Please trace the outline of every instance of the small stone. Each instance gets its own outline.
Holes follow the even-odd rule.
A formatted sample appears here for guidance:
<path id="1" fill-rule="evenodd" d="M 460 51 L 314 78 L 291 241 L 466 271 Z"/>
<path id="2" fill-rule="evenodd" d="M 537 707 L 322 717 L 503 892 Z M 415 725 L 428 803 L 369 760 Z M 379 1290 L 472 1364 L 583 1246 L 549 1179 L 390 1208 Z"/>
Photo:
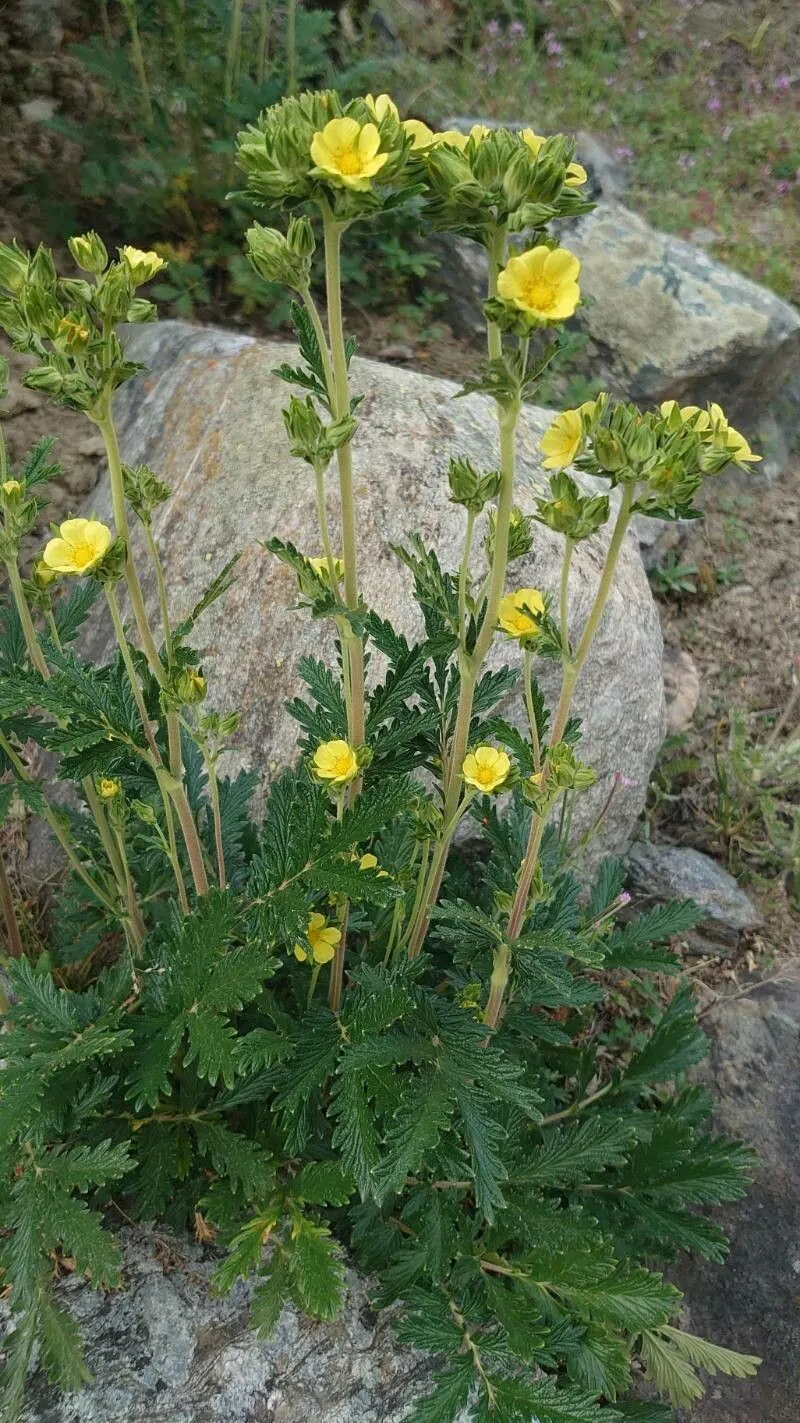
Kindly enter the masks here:
<path id="1" fill-rule="evenodd" d="M 27 101 L 20 105 L 20 114 L 24 121 L 35 123 L 44 123 L 50 121 L 55 114 L 57 105 L 54 99 L 44 96 Z"/>
<path id="2" fill-rule="evenodd" d="M 690 847 L 636 842 L 629 851 L 629 878 L 634 898 L 649 904 L 664 903 L 674 900 L 692 899 L 704 914 L 698 929 L 703 936 L 735 947 L 742 932 L 755 931 L 763 925 L 763 916 L 729 873 L 710 857 Z"/>
<path id="3" fill-rule="evenodd" d="M 44 398 L 41 393 L 27 388 L 16 381 L 12 381 L 9 386 L 8 394 L 4 402 L 4 406 L 7 416 L 11 418 L 38 408 L 43 404 Z"/>
<path id="4" fill-rule="evenodd" d="M 691 723 L 699 701 L 700 683 L 697 667 L 687 651 L 665 645 L 663 657 L 663 668 L 667 715 L 667 735 L 674 736 L 686 731 Z"/>
<path id="5" fill-rule="evenodd" d="M 102 436 L 97 435 L 95 436 L 90 436 L 81 442 L 76 446 L 76 452 L 85 458 L 96 459 L 105 456 L 105 445 Z"/>
<path id="6" fill-rule="evenodd" d="M 407 344 L 398 342 L 386 345 L 379 350 L 378 354 L 378 358 L 390 362 L 407 362 L 414 359 L 415 352 L 413 347 Z"/>

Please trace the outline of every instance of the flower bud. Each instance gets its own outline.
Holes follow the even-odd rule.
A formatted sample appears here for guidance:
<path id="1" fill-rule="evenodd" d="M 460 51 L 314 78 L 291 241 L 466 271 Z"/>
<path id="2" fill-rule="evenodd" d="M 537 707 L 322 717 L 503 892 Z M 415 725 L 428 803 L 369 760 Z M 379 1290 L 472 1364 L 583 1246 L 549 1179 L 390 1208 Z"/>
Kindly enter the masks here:
<path id="1" fill-rule="evenodd" d="M 3 501 L 6 506 L 10 508 L 18 506 L 24 495 L 24 488 L 21 482 L 13 478 L 5 481 L 0 486 L 0 491 L 2 491 Z"/>
<path id="2" fill-rule="evenodd" d="M 57 571 L 48 567 L 42 559 L 38 559 L 32 570 L 32 579 L 35 586 L 41 591 L 46 591 L 58 577 Z"/>
<path id="3" fill-rule="evenodd" d="M 152 250 L 145 251 L 131 246 L 125 246 L 119 249 L 120 260 L 127 270 L 135 287 L 142 285 L 153 279 L 156 275 L 167 267 L 167 261 Z"/>
<path id="4" fill-rule="evenodd" d="M 490 499 L 495 498 L 500 489 L 501 477 L 499 471 L 493 471 L 481 476 L 468 458 L 451 459 L 448 474 L 451 502 L 461 505 L 474 514 L 480 513 Z"/>
<path id="5" fill-rule="evenodd" d="M 45 365 L 36 367 L 28 371 L 23 379 L 23 384 L 29 388 L 43 391 L 52 395 L 59 395 L 62 391 L 64 379 L 63 374 L 53 366 Z"/>
<path id="6" fill-rule="evenodd" d="M 157 320 L 157 308 L 155 304 L 143 298 L 134 298 L 131 302 L 125 315 L 125 321 L 134 324 L 142 324 Z"/>
<path id="7" fill-rule="evenodd" d="M 32 286 L 41 286 L 50 291 L 54 290 L 57 282 L 57 275 L 52 255 L 49 249 L 40 243 L 29 265 L 27 275 L 28 284 Z"/>
<path id="8" fill-rule="evenodd" d="M 105 269 L 108 264 L 108 254 L 105 246 L 100 237 L 93 230 L 82 235 L 73 237 L 68 240 L 68 247 L 75 263 L 82 270 L 99 276 Z"/>
<path id="9" fill-rule="evenodd" d="M 296 290 L 303 290 L 308 285 L 310 266 L 310 255 L 299 254 L 290 247 L 289 239 L 277 229 L 264 227 L 256 222 L 246 233 L 247 254 L 254 268 L 263 279 L 286 285 Z M 302 247 L 308 246 L 308 233 L 301 230 L 291 235 Z M 310 237 L 313 243 L 313 231 Z"/>
<path id="10" fill-rule="evenodd" d="M 610 473 L 616 473 L 625 468 L 627 462 L 624 448 L 618 436 L 606 428 L 596 430 L 593 443 L 595 456 L 603 471 Z"/>
<path id="11" fill-rule="evenodd" d="M 60 320 L 56 329 L 56 338 L 60 343 L 68 348 L 70 352 L 76 354 L 85 350 L 91 337 L 91 328 L 73 315 L 67 315 Z"/>
<path id="12" fill-rule="evenodd" d="M 193 668 L 187 667 L 182 670 L 175 679 L 174 688 L 178 700 L 183 704 L 195 705 L 203 701 L 207 694 L 207 680 Z"/>
<path id="13" fill-rule="evenodd" d="M 30 258 L 15 242 L 10 246 L 0 243 L 0 287 L 13 294 L 18 293 L 22 288 L 26 280 L 29 268 Z"/>
<path id="14" fill-rule="evenodd" d="M 289 249 L 296 256 L 302 258 L 310 258 L 314 253 L 316 246 L 316 242 L 311 221 L 307 217 L 291 218 L 288 227 L 286 237 L 286 242 Z"/>

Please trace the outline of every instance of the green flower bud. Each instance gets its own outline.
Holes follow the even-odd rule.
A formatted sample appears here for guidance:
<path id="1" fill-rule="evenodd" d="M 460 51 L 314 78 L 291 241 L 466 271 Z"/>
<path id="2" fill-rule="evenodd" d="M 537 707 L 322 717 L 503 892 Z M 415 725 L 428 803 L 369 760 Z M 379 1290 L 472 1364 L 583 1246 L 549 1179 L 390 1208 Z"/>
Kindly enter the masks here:
<path id="1" fill-rule="evenodd" d="M 122 469 L 124 495 L 139 519 L 145 524 L 149 524 L 153 509 L 168 499 L 170 492 L 169 488 L 147 465 L 141 465 L 134 468 L 123 464 Z"/>
<path id="2" fill-rule="evenodd" d="M 93 230 L 85 234 L 68 239 L 68 247 L 75 263 L 82 270 L 97 275 L 103 273 L 108 264 L 108 253 L 100 237 Z"/>
<path id="3" fill-rule="evenodd" d="M 157 320 L 158 310 L 155 304 L 146 299 L 136 297 L 131 301 L 124 319 L 129 323 L 138 324 L 148 323 Z"/>
<path id="4" fill-rule="evenodd" d="M 29 256 L 15 242 L 10 246 L 0 243 L 0 287 L 13 294 L 20 292 L 25 283 L 28 273 L 30 262 Z"/>
<path id="5" fill-rule="evenodd" d="M 468 458 L 450 459 L 448 474 L 451 502 L 461 505 L 474 514 L 479 514 L 488 502 L 497 496 L 501 482 L 500 471 L 493 471 L 481 476 Z"/>
<path id="6" fill-rule="evenodd" d="M 86 348 L 92 335 L 91 327 L 71 312 L 59 321 L 56 331 L 55 339 L 60 347 L 65 348 L 74 354 L 82 353 Z"/>
<path id="7" fill-rule="evenodd" d="M 43 391 L 52 395 L 60 395 L 63 387 L 64 377 L 62 373 L 53 366 L 44 365 L 30 369 L 23 378 L 23 384 L 29 388 Z"/>
<path id="8" fill-rule="evenodd" d="M 41 591 L 46 591 L 59 576 L 55 570 L 50 568 L 44 563 L 43 559 L 39 559 L 35 564 L 32 571 L 32 579 L 37 589 Z"/>
<path id="9" fill-rule="evenodd" d="M 346 416 L 326 426 L 321 419 L 310 396 L 304 399 L 292 395 L 289 406 L 282 412 L 290 444 L 290 454 L 303 459 L 315 468 L 326 467 L 335 451 L 352 438 L 358 423 L 353 416 Z"/>
<path id="10" fill-rule="evenodd" d="M 55 289 L 57 281 L 57 274 L 52 254 L 48 248 L 40 243 L 28 267 L 27 279 L 30 286 L 41 286 L 51 291 Z"/>
<path id="11" fill-rule="evenodd" d="M 286 237 L 287 247 L 296 256 L 304 259 L 312 257 L 316 247 L 316 242 L 311 221 L 307 217 L 291 218 L 288 227 Z"/>
<path id="12" fill-rule="evenodd" d="M 551 499 L 537 499 L 537 520 L 553 530 L 576 542 L 589 537 L 607 522 L 611 508 L 608 495 L 582 496 L 575 480 L 563 470 L 549 478 Z"/>
<path id="13" fill-rule="evenodd" d="M 186 667 L 179 672 L 174 683 L 174 691 L 179 703 L 193 705 L 198 704 L 204 700 L 207 694 L 207 682 L 204 676 L 191 667 Z"/>
<path id="14" fill-rule="evenodd" d="M 94 304 L 98 312 L 110 322 L 114 323 L 124 320 L 130 308 L 133 292 L 133 280 L 129 268 L 121 263 L 115 263 L 110 266 L 97 285 L 94 296 Z"/>
<path id="15" fill-rule="evenodd" d="M 264 227 L 256 222 L 246 233 L 247 254 L 254 268 L 263 279 L 286 285 L 296 290 L 304 290 L 308 284 L 310 269 L 310 261 L 308 256 L 298 254 L 290 247 L 288 238 L 277 229 Z M 302 232 L 297 237 L 301 245 L 305 245 Z"/>
<path id="16" fill-rule="evenodd" d="M 595 457 L 602 470 L 608 473 L 617 473 L 626 467 L 627 461 L 624 448 L 618 436 L 608 429 L 600 428 L 595 433 L 593 443 Z"/>

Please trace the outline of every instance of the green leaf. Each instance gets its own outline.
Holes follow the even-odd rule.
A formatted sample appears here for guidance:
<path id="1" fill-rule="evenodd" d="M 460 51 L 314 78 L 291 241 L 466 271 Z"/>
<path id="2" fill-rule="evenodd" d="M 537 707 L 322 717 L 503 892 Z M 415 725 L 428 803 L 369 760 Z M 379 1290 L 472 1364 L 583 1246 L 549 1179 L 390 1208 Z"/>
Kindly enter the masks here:
<path id="1" fill-rule="evenodd" d="M 228 1253 L 218 1266 L 213 1277 L 214 1289 L 220 1294 L 227 1294 L 239 1279 L 246 1279 L 261 1263 L 265 1244 L 278 1222 L 278 1213 L 263 1212 L 249 1219 L 233 1237 L 228 1247 Z"/>
<path id="2" fill-rule="evenodd" d="M 281 1256 L 273 1256 L 268 1270 L 253 1292 L 250 1307 L 250 1324 L 258 1338 L 267 1338 L 273 1333 L 278 1323 L 284 1306 L 290 1295 L 290 1282 L 287 1268 Z"/>
<path id="3" fill-rule="evenodd" d="M 213 1121 L 199 1121 L 194 1124 L 195 1136 L 199 1153 L 209 1158 L 216 1172 L 228 1180 L 234 1190 L 240 1190 L 249 1197 L 262 1197 L 272 1184 L 272 1176 L 269 1153 L 258 1143 Z"/>
<path id="4" fill-rule="evenodd" d="M 658 1332 L 669 1340 L 677 1350 L 693 1364 L 709 1373 L 719 1373 L 738 1378 L 754 1377 L 762 1361 L 760 1357 L 741 1353 L 731 1350 L 673 1326 L 665 1325 Z"/>
<path id="5" fill-rule="evenodd" d="M 94 605 L 101 594 L 100 584 L 88 578 L 79 580 L 67 598 L 55 600 L 53 607 L 54 620 L 60 643 L 64 645 L 74 641 Z"/>
<path id="6" fill-rule="evenodd" d="M 340 1249 L 326 1226 L 314 1222 L 303 1216 L 297 1216 L 293 1219 L 288 1258 L 288 1266 L 293 1296 L 299 1308 L 315 1318 L 323 1320 L 333 1319 L 341 1308 L 344 1285 L 344 1272 Z"/>
<path id="7" fill-rule="evenodd" d="M 705 1390 L 689 1360 L 669 1341 L 659 1333 L 644 1331 L 640 1346 L 640 1353 L 647 1370 L 647 1374 L 660 1392 L 668 1397 L 673 1404 L 680 1407 L 689 1407 L 704 1395 Z"/>
<path id="8" fill-rule="evenodd" d="M 626 1153 L 632 1142 L 632 1126 L 622 1118 L 599 1114 L 563 1128 L 543 1133 L 543 1144 L 527 1158 L 524 1166 L 513 1174 L 514 1185 L 563 1187 L 587 1181 L 608 1166 L 624 1166 L 627 1160 Z"/>
<path id="9" fill-rule="evenodd" d="M 451 1364 L 438 1375 L 435 1387 L 431 1394 L 416 1403 L 408 1417 L 407 1423 L 453 1423 L 461 1409 L 466 1406 L 476 1375 L 474 1365 L 471 1358 Z"/>
<path id="10" fill-rule="evenodd" d="M 584 1288 L 576 1286 L 558 1286 L 560 1292 L 566 1295 L 574 1306 L 586 1311 L 591 1316 L 616 1327 L 634 1331 L 650 1328 L 664 1323 L 675 1313 L 681 1297 L 677 1288 L 664 1283 L 660 1275 L 642 1268 L 633 1268 L 627 1271 L 621 1267 L 614 1275 Z"/>
<path id="11" fill-rule="evenodd" d="M 698 1027 L 689 990 L 682 988 L 675 996 L 642 1050 L 632 1058 L 622 1075 L 620 1082 L 622 1090 L 637 1089 L 667 1081 L 701 1061 L 706 1052 L 706 1037 Z"/>
<path id="12" fill-rule="evenodd" d="M 48 1293 L 43 1290 L 40 1294 L 38 1324 L 41 1362 L 51 1382 L 68 1393 L 92 1382 L 92 1375 L 85 1362 L 78 1327 L 70 1315 L 54 1305 Z"/>
<path id="13" fill-rule="evenodd" d="M 500 1183 L 506 1180 L 508 1173 L 501 1156 L 501 1148 L 506 1139 L 506 1131 L 492 1114 L 493 1103 L 490 1097 L 471 1086 L 458 1087 L 454 1093 L 469 1153 L 474 1181 L 476 1206 L 489 1222 L 493 1221 L 497 1212 L 503 1210 L 506 1204 Z"/>
<path id="14" fill-rule="evenodd" d="M 241 555 L 237 552 L 224 566 L 183 621 L 176 626 L 173 633 L 173 642 L 177 644 L 183 642 L 191 632 L 200 617 L 210 606 L 227 592 L 234 582 L 233 571 Z"/>
<path id="15" fill-rule="evenodd" d="M 421 1074 L 406 1091 L 387 1135 L 382 1157 L 374 1173 L 378 1197 L 385 1197 L 401 1191 L 407 1176 L 418 1172 L 425 1161 L 426 1154 L 435 1148 L 453 1110 L 453 1098 L 450 1082 L 438 1067 L 431 1067 Z"/>
<path id="16" fill-rule="evenodd" d="M 334 1159 L 307 1163 L 289 1183 L 289 1192 L 292 1198 L 314 1205 L 327 1205 L 342 1206 L 346 1204 L 354 1192 L 353 1179 L 343 1169 L 339 1162 Z"/>
<path id="17" fill-rule="evenodd" d="M 338 1077 L 332 1089 L 333 1099 L 328 1114 L 337 1120 L 332 1135 L 332 1145 L 339 1151 L 343 1168 L 355 1181 L 362 1199 L 366 1200 L 375 1194 L 374 1176 L 381 1154 L 375 1123 L 375 1115 L 362 1077 L 356 1073 L 347 1073 Z"/>

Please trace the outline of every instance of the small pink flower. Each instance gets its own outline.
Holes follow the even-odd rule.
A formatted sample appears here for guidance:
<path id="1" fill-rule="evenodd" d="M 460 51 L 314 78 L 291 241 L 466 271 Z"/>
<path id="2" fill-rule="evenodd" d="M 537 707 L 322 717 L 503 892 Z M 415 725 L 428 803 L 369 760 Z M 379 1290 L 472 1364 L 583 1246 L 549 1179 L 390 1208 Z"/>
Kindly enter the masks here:
<path id="1" fill-rule="evenodd" d="M 708 100 L 706 106 L 708 112 L 714 114 L 720 112 L 722 105 L 722 101 L 718 95 L 712 95 Z"/>
<path id="2" fill-rule="evenodd" d="M 631 894 L 627 891 L 622 891 L 618 897 L 618 903 L 619 907 L 626 907 L 631 901 Z"/>
<path id="3" fill-rule="evenodd" d="M 633 780 L 624 775 L 621 771 L 616 771 L 614 774 L 614 780 L 617 785 L 624 789 L 631 789 L 634 784 Z"/>

